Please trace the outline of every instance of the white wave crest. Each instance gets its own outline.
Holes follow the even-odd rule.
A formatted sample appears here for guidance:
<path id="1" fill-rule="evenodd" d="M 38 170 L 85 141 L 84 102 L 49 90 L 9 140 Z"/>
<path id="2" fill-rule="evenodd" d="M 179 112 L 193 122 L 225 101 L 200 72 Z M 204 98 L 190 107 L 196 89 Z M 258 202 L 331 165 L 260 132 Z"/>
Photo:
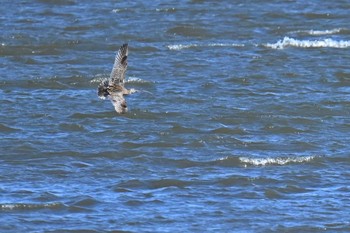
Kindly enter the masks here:
<path id="1" fill-rule="evenodd" d="M 336 29 L 326 30 L 300 30 L 295 32 L 298 33 L 310 35 L 317 35 L 315 36 L 324 35 L 330 35 L 339 33 L 345 29 L 339 28 L 334 28 Z"/>
<path id="2" fill-rule="evenodd" d="M 126 79 L 126 83 L 150 83 L 150 81 L 144 80 L 140 78 L 134 77 L 130 77 Z"/>
<path id="3" fill-rule="evenodd" d="M 99 83 L 103 81 L 101 80 L 103 80 L 109 77 L 110 76 L 108 76 L 104 74 L 99 74 L 95 75 L 95 76 L 91 81 L 90 79 L 90 83 Z"/>
<path id="4" fill-rule="evenodd" d="M 150 83 L 150 81 L 147 81 L 140 78 L 134 77 L 130 77 L 125 80 L 126 83 Z M 90 83 L 99 83 L 108 78 L 110 76 L 103 75 L 105 76 L 101 75 L 100 75 L 96 77 L 91 80 L 90 79 Z"/>
<path id="5" fill-rule="evenodd" d="M 180 50 L 190 48 L 196 47 L 199 45 L 195 44 L 184 45 L 182 44 L 176 44 L 174 45 L 169 45 L 168 46 L 167 45 L 168 49 L 173 50 Z"/>
<path id="6" fill-rule="evenodd" d="M 112 10 L 113 13 L 117 13 L 121 11 L 122 10 L 117 8 Z"/>
<path id="7" fill-rule="evenodd" d="M 168 49 L 173 50 L 180 50 L 192 48 L 199 47 L 244 47 L 244 44 L 228 43 L 209 43 L 207 44 L 181 44 L 167 45 Z"/>
<path id="8" fill-rule="evenodd" d="M 0 210 L 6 210 L 23 209 L 36 209 L 49 208 L 53 208 L 62 206 L 62 204 L 60 203 L 55 203 L 37 204 L 33 204 L 19 203 L 13 204 L 7 203 L 9 204 L 0 204 Z"/>
<path id="9" fill-rule="evenodd" d="M 342 29 L 338 28 L 339 29 L 325 30 L 311 30 L 307 31 L 308 34 L 313 35 L 328 35 L 335 34 L 341 32 Z"/>
<path id="10" fill-rule="evenodd" d="M 331 39 L 313 40 L 300 40 L 292 38 L 286 37 L 284 37 L 283 40 L 280 40 L 276 43 L 271 44 L 269 43 L 264 46 L 274 49 L 283 49 L 287 47 L 291 47 L 312 48 L 318 48 L 322 47 L 335 48 L 346 48 L 350 47 L 350 41 L 346 41 L 342 40 L 339 41 Z"/>
<path id="11" fill-rule="evenodd" d="M 283 165 L 291 163 L 302 163 L 309 162 L 318 157 L 316 156 L 303 156 L 301 157 L 287 157 L 267 158 L 255 158 L 243 157 L 239 157 L 240 162 L 244 163 L 246 165 L 260 166 L 273 165 Z"/>

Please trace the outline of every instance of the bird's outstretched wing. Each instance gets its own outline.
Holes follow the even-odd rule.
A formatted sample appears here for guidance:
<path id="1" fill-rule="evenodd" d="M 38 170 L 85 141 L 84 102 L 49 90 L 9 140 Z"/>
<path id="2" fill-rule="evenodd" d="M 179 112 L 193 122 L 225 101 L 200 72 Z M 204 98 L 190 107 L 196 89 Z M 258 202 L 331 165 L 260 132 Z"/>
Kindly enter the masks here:
<path id="1" fill-rule="evenodd" d="M 125 73 L 127 69 L 127 65 L 128 49 L 128 44 L 123 44 L 120 48 L 115 58 L 115 60 L 113 68 L 111 73 L 109 83 L 110 81 L 110 85 L 115 84 L 120 84 L 124 83 L 125 75 Z"/>
<path id="2" fill-rule="evenodd" d="M 127 111 L 127 107 L 126 102 L 123 96 L 122 92 L 112 92 L 109 97 L 117 113 L 126 113 Z"/>

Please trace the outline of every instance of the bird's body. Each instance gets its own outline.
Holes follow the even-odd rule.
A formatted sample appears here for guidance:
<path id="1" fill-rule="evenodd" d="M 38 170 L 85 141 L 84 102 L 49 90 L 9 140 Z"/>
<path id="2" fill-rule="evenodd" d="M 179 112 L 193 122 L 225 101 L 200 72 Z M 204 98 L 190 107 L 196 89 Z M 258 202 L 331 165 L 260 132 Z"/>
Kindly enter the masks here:
<path id="1" fill-rule="evenodd" d="M 120 48 L 116 56 L 113 68 L 110 76 L 108 79 L 104 79 L 98 86 L 98 96 L 102 99 L 106 99 L 106 98 L 110 99 L 117 113 L 123 113 L 127 112 L 127 105 L 123 95 L 131 94 L 135 92 L 134 88 L 129 90 L 124 87 L 125 78 L 125 74 L 127 69 L 128 45 L 129 44 L 123 44 Z"/>

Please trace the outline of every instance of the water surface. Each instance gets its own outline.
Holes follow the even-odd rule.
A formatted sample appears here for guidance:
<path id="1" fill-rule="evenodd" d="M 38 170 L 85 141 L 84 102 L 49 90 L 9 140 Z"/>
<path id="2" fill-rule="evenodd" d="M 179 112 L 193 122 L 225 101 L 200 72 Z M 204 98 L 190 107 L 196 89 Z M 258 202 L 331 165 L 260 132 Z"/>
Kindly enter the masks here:
<path id="1" fill-rule="evenodd" d="M 106 1 L 92 3 L 70 0 L 40 0 L 34 1 L 4 1 L 0 8 L 1 33 L 0 38 L 0 169 L 0 232 L 276 232 L 348 232 L 350 228 L 348 213 L 350 205 L 349 113 L 350 101 L 350 38 L 348 1 L 324 2 L 314 1 L 180 1 L 165 3 L 161 1 L 120 2 Z M 122 115 L 116 114 L 111 103 L 97 99 L 97 87 L 100 80 L 110 75 L 116 50 L 125 42 L 129 43 L 129 62 L 126 86 L 141 91 L 127 98 L 129 113 Z"/>

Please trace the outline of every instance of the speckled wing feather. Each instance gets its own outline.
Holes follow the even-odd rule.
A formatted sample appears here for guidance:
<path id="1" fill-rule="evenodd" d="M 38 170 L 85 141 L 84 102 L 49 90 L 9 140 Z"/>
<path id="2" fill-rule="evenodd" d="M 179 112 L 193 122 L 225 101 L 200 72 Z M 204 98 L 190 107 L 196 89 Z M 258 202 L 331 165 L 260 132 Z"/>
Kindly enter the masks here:
<path id="1" fill-rule="evenodd" d="M 112 92 L 109 97 L 117 113 L 126 113 L 127 111 L 127 107 L 126 102 L 123 96 L 122 92 Z"/>
<path id="2" fill-rule="evenodd" d="M 127 64 L 128 48 L 128 44 L 123 44 L 120 48 L 115 58 L 115 60 L 113 68 L 110 76 L 109 83 L 110 85 L 115 84 L 123 84 L 124 82 L 125 77 L 125 73 L 127 69 Z"/>
<path id="3" fill-rule="evenodd" d="M 99 98 L 103 99 L 107 99 L 106 98 L 109 94 L 107 90 L 109 83 L 108 79 L 105 79 L 99 84 L 98 89 L 98 94 Z"/>

